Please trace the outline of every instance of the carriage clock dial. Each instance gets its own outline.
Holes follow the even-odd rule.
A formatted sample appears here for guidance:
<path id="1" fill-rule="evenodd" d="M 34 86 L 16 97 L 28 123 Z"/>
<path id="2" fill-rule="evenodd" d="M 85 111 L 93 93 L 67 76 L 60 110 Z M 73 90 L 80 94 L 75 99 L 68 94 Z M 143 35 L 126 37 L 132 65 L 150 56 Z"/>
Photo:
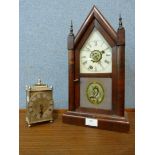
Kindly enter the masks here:
<path id="1" fill-rule="evenodd" d="M 51 95 L 43 92 L 38 92 L 40 93 L 36 93 L 31 97 L 30 102 L 28 108 L 28 109 L 32 116 L 34 120 L 44 119 L 48 118 L 49 114 L 50 115 L 53 108 L 53 105 Z"/>
<path id="2" fill-rule="evenodd" d="M 103 37 L 98 30 L 94 29 L 90 35 L 88 39 L 84 45 L 80 52 L 80 72 L 83 73 L 110 73 L 112 70 L 112 49 L 105 39 Z"/>

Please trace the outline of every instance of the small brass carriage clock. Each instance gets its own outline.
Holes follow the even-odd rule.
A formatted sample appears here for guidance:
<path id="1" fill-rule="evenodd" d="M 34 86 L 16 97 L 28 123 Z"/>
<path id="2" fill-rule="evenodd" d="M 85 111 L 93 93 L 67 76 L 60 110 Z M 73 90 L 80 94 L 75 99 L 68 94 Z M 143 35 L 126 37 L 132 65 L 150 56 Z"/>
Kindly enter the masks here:
<path id="1" fill-rule="evenodd" d="M 53 120 L 53 107 L 54 103 L 53 98 L 53 88 L 48 87 L 48 85 L 42 83 L 40 79 L 38 79 L 38 83 L 37 83 L 32 86 L 26 86 L 26 110 L 27 108 L 26 117 L 26 122 L 27 122 L 29 127 L 33 124 L 41 122 L 48 121 L 52 122 Z"/>

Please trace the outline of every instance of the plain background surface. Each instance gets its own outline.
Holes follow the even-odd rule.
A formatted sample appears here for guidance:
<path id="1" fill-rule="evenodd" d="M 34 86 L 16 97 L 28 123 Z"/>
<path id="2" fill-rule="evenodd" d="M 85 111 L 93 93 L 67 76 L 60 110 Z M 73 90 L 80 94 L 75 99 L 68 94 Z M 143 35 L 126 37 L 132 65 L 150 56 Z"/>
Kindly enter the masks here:
<path id="1" fill-rule="evenodd" d="M 20 13 L 19 26 L 20 30 L 19 41 L 20 44 L 19 49 L 19 70 L 20 74 L 19 83 L 19 98 L 20 108 L 25 108 L 25 85 L 30 85 L 35 83 L 39 77 L 46 83 L 49 85 L 53 85 L 54 89 L 55 108 L 68 108 L 68 64 L 67 41 L 67 37 L 69 30 L 70 24 L 70 20 L 73 19 L 74 30 L 74 34 L 76 34 L 82 24 L 93 6 L 95 4 L 100 11 L 113 27 L 116 31 L 118 27 L 118 22 L 119 14 L 121 13 L 123 20 L 123 24 L 126 30 L 126 63 L 125 70 L 126 68 L 125 107 L 128 108 L 133 108 L 135 104 L 135 37 L 135 33 L 134 0 L 127 1 L 125 0 L 114 1 L 112 0 L 80 0 L 76 1 L 72 0 L 36 0 L 20 0 Z"/>

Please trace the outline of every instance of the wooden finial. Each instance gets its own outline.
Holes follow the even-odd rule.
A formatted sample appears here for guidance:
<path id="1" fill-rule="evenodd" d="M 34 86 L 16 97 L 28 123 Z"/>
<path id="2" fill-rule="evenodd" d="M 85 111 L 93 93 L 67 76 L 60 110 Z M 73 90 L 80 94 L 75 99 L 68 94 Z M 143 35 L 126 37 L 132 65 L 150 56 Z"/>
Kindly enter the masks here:
<path id="1" fill-rule="evenodd" d="M 74 47 L 74 39 L 73 26 L 72 20 L 71 19 L 70 32 L 68 36 L 68 50 L 72 50 Z"/>
<path id="2" fill-rule="evenodd" d="M 123 26 L 122 25 L 122 18 L 120 13 L 119 18 L 119 28 L 120 30 Z"/>
<path id="3" fill-rule="evenodd" d="M 125 30 L 122 23 L 122 18 L 120 13 L 119 18 L 119 26 L 117 32 L 117 45 L 120 45 L 118 46 L 123 45 L 124 47 L 125 43 Z"/>
<path id="4" fill-rule="evenodd" d="M 70 31 L 70 34 L 68 35 L 74 35 L 73 32 L 73 24 L 71 19 Z"/>

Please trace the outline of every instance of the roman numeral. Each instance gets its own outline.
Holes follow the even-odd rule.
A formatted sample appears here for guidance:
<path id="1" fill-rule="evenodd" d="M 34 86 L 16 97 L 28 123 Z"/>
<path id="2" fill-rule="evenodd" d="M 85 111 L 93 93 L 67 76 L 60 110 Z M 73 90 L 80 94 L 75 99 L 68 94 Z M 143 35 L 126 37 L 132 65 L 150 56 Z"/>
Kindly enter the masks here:
<path id="1" fill-rule="evenodd" d="M 111 63 L 107 60 L 103 61 L 108 64 Z"/>
<path id="2" fill-rule="evenodd" d="M 85 61 L 81 64 L 85 65 L 87 62 L 88 61 Z"/>
<path id="3" fill-rule="evenodd" d="M 105 50 L 104 48 L 104 51 L 110 48 L 108 46 Z"/>
<path id="4" fill-rule="evenodd" d="M 82 56 L 81 58 L 86 58 L 86 56 Z"/>
<path id="5" fill-rule="evenodd" d="M 86 47 L 85 47 L 89 52 L 90 50 L 90 48 Z"/>
<path id="6" fill-rule="evenodd" d="M 88 69 L 93 69 L 93 66 L 90 65 Z"/>
<path id="7" fill-rule="evenodd" d="M 111 56 L 111 54 L 106 54 L 106 56 Z"/>

